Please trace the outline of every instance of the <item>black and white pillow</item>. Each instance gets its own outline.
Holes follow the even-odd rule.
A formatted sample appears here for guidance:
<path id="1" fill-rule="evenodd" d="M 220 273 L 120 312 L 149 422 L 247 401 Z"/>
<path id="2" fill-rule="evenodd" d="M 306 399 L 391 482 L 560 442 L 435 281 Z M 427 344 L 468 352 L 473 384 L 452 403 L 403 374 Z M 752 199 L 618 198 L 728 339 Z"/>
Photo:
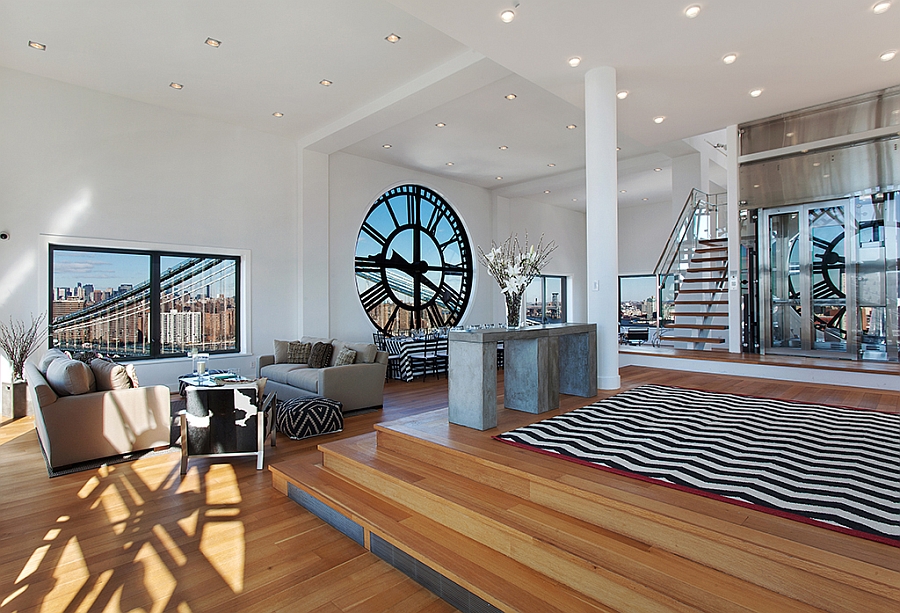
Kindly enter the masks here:
<path id="1" fill-rule="evenodd" d="M 330 365 L 333 349 L 333 345 L 329 343 L 324 343 L 318 342 L 313 345 L 309 357 L 308 362 L 309 368 L 323 368 Z"/>

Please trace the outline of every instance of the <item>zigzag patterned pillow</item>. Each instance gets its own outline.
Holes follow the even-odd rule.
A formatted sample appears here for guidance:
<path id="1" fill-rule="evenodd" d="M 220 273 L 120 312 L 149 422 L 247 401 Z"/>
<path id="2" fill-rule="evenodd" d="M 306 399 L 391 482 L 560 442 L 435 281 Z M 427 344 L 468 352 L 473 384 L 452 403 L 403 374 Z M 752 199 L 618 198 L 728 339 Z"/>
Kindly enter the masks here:
<path id="1" fill-rule="evenodd" d="M 298 440 L 317 435 L 342 431 L 343 425 L 342 403 L 337 401 L 326 398 L 317 397 L 315 398 L 294 398 L 279 404 L 276 408 L 276 426 L 278 431 L 283 433 L 292 439 Z"/>

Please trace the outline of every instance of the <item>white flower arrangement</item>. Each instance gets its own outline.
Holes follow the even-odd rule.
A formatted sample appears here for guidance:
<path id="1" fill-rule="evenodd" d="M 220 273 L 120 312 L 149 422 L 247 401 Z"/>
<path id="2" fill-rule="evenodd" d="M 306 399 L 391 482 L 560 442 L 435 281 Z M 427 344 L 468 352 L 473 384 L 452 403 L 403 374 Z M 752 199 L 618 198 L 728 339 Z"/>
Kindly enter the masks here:
<path id="1" fill-rule="evenodd" d="M 507 309 L 507 326 L 514 327 L 519 324 L 519 311 L 523 292 L 549 261 L 550 255 L 558 246 L 552 241 L 544 245 L 543 234 L 537 245 L 528 245 L 528 238 L 526 232 L 524 244 L 520 244 L 517 235 L 512 235 L 498 246 L 493 241 L 491 250 L 486 253 L 478 246 L 478 251 L 482 262 L 488 270 L 489 274 L 494 277 L 505 297 Z"/>
<path id="2" fill-rule="evenodd" d="M 545 245 L 543 234 L 537 245 L 528 245 L 528 238 L 526 233 L 524 245 L 520 245 L 518 235 L 512 235 L 499 245 L 492 242 L 492 249 L 486 253 L 478 246 L 478 250 L 482 260 L 488 271 L 497 281 L 503 294 L 521 294 L 530 283 L 537 276 L 550 260 L 550 255 L 558 246 L 552 241 Z"/>

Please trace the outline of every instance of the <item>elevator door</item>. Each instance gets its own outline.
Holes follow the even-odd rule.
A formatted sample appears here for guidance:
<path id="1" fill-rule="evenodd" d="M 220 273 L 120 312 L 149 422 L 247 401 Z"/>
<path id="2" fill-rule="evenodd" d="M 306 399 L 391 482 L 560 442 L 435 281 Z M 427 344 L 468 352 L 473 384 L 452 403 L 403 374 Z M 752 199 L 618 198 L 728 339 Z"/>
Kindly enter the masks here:
<path id="1" fill-rule="evenodd" d="M 777 208 L 764 213 L 764 223 L 759 225 L 767 234 L 763 243 L 767 248 L 761 250 L 761 279 L 767 286 L 768 305 L 763 310 L 768 320 L 763 327 L 766 350 L 773 353 L 788 353 L 796 355 L 819 355 L 826 353 L 839 357 L 856 357 L 848 355 L 848 326 L 852 326 L 854 317 L 848 317 L 847 306 L 848 272 L 845 253 L 846 217 L 846 201 Z"/>
<path id="2" fill-rule="evenodd" d="M 760 321 L 764 352 L 897 362 L 900 297 L 900 197 L 895 193 L 856 196 L 843 200 L 764 210 L 760 213 L 759 235 Z"/>

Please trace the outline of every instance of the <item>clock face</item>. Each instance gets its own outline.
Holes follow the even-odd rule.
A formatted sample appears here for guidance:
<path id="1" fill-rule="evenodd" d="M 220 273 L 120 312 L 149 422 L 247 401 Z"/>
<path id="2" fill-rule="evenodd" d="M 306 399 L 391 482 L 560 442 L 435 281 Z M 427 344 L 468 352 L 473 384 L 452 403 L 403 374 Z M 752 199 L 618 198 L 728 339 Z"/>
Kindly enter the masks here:
<path id="1" fill-rule="evenodd" d="M 366 216 L 359 233 L 356 250 L 355 267 L 357 290 L 366 313 L 378 329 L 387 333 L 410 328 L 422 329 L 457 325 L 469 300 L 473 274 L 473 259 L 468 239 L 460 219 L 446 201 L 430 189 L 416 185 L 402 185 L 386 192 L 376 200 Z"/>

